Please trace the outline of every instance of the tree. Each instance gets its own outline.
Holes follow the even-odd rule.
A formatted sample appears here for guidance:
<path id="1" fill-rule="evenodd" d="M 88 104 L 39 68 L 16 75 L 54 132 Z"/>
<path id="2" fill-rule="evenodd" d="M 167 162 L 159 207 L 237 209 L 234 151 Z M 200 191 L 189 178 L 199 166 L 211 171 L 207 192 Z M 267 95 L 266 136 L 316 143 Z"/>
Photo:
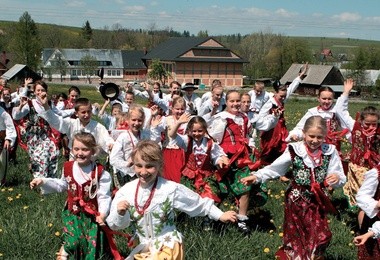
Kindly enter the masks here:
<path id="1" fill-rule="evenodd" d="M 88 20 L 87 20 L 82 28 L 82 35 L 87 42 L 91 41 L 92 39 L 93 33 L 92 29 Z"/>
<path id="2" fill-rule="evenodd" d="M 51 71 L 54 73 L 59 73 L 61 82 L 63 81 L 63 76 L 67 75 L 66 74 L 67 66 L 68 65 L 67 61 L 63 58 L 61 53 L 56 53 L 55 57 L 51 62 Z"/>
<path id="3" fill-rule="evenodd" d="M 96 75 L 96 72 L 98 68 L 98 63 L 96 58 L 88 54 L 82 57 L 80 62 L 83 69 L 84 73 L 86 76 L 89 84 L 91 84 L 91 77 L 94 75 Z"/>
<path id="4" fill-rule="evenodd" d="M 15 63 L 25 64 L 31 68 L 31 69 L 36 70 L 40 64 L 41 48 L 37 26 L 28 13 L 29 12 L 25 12 L 20 18 L 14 29 L 14 35 L 11 42 L 10 47 L 11 50 L 15 55 L 14 59 Z"/>
<path id="5" fill-rule="evenodd" d="M 171 76 L 170 72 L 166 71 L 166 70 L 163 65 L 160 61 L 159 59 L 153 59 L 151 65 L 150 64 L 150 69 L 148 75 L 149 78 L 160 81 L 161 85 L 165 85 L 167 79 L 171 77 Z"/>

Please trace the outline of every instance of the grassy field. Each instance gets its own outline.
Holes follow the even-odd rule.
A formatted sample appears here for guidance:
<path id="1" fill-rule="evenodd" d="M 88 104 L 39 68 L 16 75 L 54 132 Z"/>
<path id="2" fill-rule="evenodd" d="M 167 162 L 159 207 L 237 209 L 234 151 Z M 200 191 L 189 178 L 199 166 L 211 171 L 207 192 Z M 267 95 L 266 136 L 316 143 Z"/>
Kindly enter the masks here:
<path id="1" fill-rule="evenodd" d="M 65 200 L 65 194 L 55 194 L 43 197 L 36 192 L 29 189 L 29 183 L 32 177 L 27 169 L 28 157 L 21 149 L 18 153 L 18 163 L 9 167 L 6 186 L 0 189 L 0 259 L 53 259 L 62 242 L 62 226 L 60 214 Z M 250 212 L 251 226 L 255 230 L 250 238 L 245 238 L 237 231 L 234 225 L 217 225 L 212 232 L 202 232 L 201 225 L 202 218 L 190 218 L 181 214 L 178 217 L 178 226 L 185 238 L 185 250 L 187 259 L 273 259 L 276 251 L 281 244 L 283 215 L 283 198 L 286 185 L 275 180 L 268 183 L 269 193 L 269 199 L 266 205 Z M 356 259 L 356 248 L 352 245 L 352 240 L 357 229 L 355 213 L 348 211 L 340 189 L 334 192 L 334 203 L 338 208 L 341 214 L 334 216 L 330 216 L 330 223 L 333 234 L 333 240 L 327 252 L 327 259 Z M 316 101 L 293 99 L 287 105 L 286 115 L 289 130 L 295 125 L 308 108 L 316 105 Z M 98 102 L 103 102 L 99 94 L 91 88 L 83 87 L 82 96 Z M 354 103 L 349 106 L 352 115 L 366 105 L 365 103 Z M 66 91 L 67 87 L 51 85 L 51 93 Z M 128 254 L 128 249 L 124 246 L 120 249 L 124 254 Z M 350 149 L 347 144 L 344 149 Z"/>

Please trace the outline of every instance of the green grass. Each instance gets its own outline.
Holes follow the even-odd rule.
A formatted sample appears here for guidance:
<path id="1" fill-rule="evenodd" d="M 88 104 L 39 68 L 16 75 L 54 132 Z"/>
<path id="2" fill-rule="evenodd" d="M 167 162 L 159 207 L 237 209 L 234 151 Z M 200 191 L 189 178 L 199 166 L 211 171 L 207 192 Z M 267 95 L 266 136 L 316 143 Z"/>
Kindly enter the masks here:
<path id="1" fill-rule="evenodd" d="M 10 165 L 7 177 L 7 185 L 0 189 L 0 259 L 53 259 L 61 244 L 62 223 L 60 215 L 65 201 L 65 194 L 55 194 L 43 197 L 36 192 L 29 189 L 29 183 L 32 177 L 27 169 L 28 157 L 24 151 L 18 150 L 18 164 Z M 190 218 L 180 213 L 178 220 L 178 227 L 184 236 L 186 259 L 273 259 L 276 251 L 281 244 L 281 239 L 283 216 L 283 192 L 287 186 L 275 180 L 267 183 L 270 191 L 268 203 L 257 210 L 251 210 L 252 227 L 256 228 L 250 238 L 243 238 L 233 224 L 219 225 L 211 232 L 205 232 L 200 229 L 202 218 Z M 341 189 L 334 192 L 334 202 L 338 207 L 341 213 L 337 216 L 330 216 L 333 239 L 327 253 L 327 259 L 356 259 L 356 249 L 351 243 L 357 228 L 355 214 L 347 210 Z M 308 108 L 316 105 L 316 101 L 293 99 L 287 105 L 286 115 L 289 130 L 295 125 Z M 81 87 L 83 96 L 101 103 L 103 102 L 99 93 L 88 87 Z M 50 85 L 50 93 L 65 91 L 68 87 Z M 358 104 L 350 104 L 351 115 L 368 104 Z M 121 250 L 124 254 L 128 252 L 124 245 Z M 269 249 L 268 253 L 263 252 L 265 248 Z M 346 144 L 345 149 L 350 148 Z"/>

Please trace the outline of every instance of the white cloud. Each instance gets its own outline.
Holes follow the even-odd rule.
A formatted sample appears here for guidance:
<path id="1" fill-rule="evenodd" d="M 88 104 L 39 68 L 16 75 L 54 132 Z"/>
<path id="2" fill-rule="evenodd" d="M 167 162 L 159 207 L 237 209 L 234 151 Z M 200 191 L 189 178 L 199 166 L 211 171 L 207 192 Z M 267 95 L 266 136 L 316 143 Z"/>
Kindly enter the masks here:
<path id="1" fill-rule="evenodd" d="M 153 1 L 149 4 L 152 6 L 157 6 L 158 4 L 158 2 L 157 1 Z"/>
<path id="2" fill-rule="evenodd" d="M 360 20 L 361 20 L 362 17 L 359 14 L 355 13 L 343 12 L 345 13 L 343 13 L 336 15 L 333 16 L 333 19 L 337 20 L 341 22 L 356 22 Z"/>
<path id="3" fill-rule="evenodd" d="M 87 4 L 83 1 L 66 1 L 65 4 L 66 6 L 71 7 L 83 7 Z"/>
<path id="4" fill-rule="evenodd" d="M 125 4 L 125 1 L 123 0 L 115 0 L 115 3 L 120 4 Z"/>
<path id="5" fill-rule="evenodd" d="M 276 10 L 275 13 L 280 16 L 286 18 L 288 18 L 294 17 L 298 14 L 295 12 L 291 12 L 285 9 L 281 8 L 281 9 Z"/>
<path id="6" fill-rule="evenodd" d="M 314 13 L 313 12 L 312 17 L 319 18 L 325 16 L 321 13 Z"/>
<path id="7" fill-rule="evenodd" d="M 123 10 L 127 12 L 136 13 L 141 12 L 145 10 L 145 7 L 144 6 L 140 6 L 137 5 L 133 6 L 126 6 L 122 9 L 125 9 Z"/>

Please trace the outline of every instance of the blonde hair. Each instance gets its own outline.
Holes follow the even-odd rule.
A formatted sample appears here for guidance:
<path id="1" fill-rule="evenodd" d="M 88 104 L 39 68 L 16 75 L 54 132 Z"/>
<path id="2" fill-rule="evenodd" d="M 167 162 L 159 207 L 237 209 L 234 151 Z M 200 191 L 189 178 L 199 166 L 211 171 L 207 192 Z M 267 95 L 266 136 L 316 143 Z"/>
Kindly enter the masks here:
<path id="1" fill-rule="evenodd" d="M 92 150 L 93 154 L 95 154 L 98 152 L 99 148 L 96 142 L 96 140 L 94 136 L 90 133 L 82 131 L 75 133 L 73 137 L 73 144 L 75 140 L 82 143 L 83 144 Z"/>
<path id="2" fill-rule="evenodd" d="M 322 130 L 323 135 L 326 135 L 327 133 L 327 123 L 325 119 L 320 116 L 310 116 L 305 122 L 303 130 L 305 132 L 307 132 L 309 129 L 314 127 L 319 129 Z"/>
<path id="3" fill-rule="evenodd" d="M 153 162 L 158 164 L 159 165 L 158 169 L 159 175 L 162 175 L 163 161 L 163 157 L 162 152 L 159 145 L 155 142 L 150 140 L 140 140 L 136 145 L 131 154 L 132 161 L 134 162 L 138 153 L 141 159 L 142 160 L 146 162 Z"/>
<path id="4" fill-rule="evenodd" d="M 145 113 L 142 106 L 137 104 L 132 104 L 129 108 L 129 110 L 128 110 L 126 118 L 129 119 L 130 119 L 130 118 L 132 114 L 132 112 L 138 112 L 143 118 L 144 121 L 145 117 Z"/>

